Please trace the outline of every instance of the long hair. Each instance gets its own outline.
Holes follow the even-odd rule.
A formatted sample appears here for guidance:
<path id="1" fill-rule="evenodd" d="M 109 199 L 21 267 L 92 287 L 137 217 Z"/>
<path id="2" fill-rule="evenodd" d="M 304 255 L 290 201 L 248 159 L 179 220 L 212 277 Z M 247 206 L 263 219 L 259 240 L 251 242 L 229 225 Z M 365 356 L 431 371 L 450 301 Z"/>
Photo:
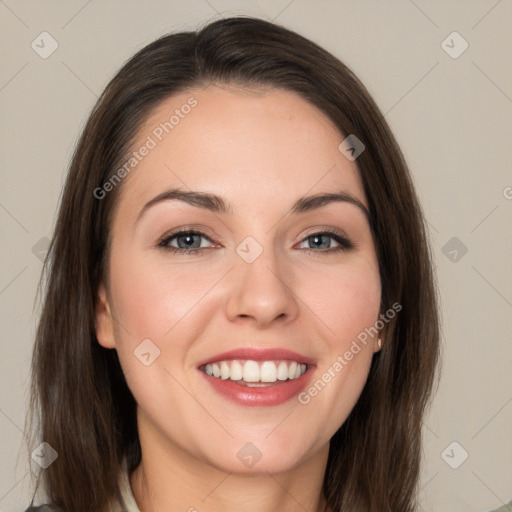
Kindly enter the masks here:
<path id="1" fill-rule="evenodd" d="M 421 421 L 432 396 L 439 359 L 439 337 L 438 301 L 425 222 L 406 163 L 389 126 L 365 87 L 345 64 L 311 41 L 279 25 L 249 17 L 234 17 L 209 23 L 197 32 L 181 32 L 160 37 L 133 56 L 112 79 L 97 102 L 82 133 L 72 159 L 40 285 L 44 284 L 43 303 L 33 351 L 29 427 L 33 436 L 50 444 L 59 455 L 55 462 L 37 474 L 36 492 L 41 484 L 50 502 L 69 512 L 103 511 L 111 499 L 121 499 L 117 478 L 125 458 L 130 472 L 142 461 L 136 421 L 136 403 L 124 379 L 116 351 L 100 347 L 95 335 L 95 293 L 107 270 L 112 213 L 123 183 L 99 201 L 94 192 L 112 177 L 125 160 L 139 128 L 160 102 L 190 88 L 214 83 L 254 88 L 277 88 L 297 93 L 329 117 L 344 137 L 354 133 L 366 146 L 356 162 L 369 204 L 371 230 L 374 238 L 382 286 L 381 313 L 398 303 L 402 309 L 386 326 L 382 350 L 374 355 L 365 388 L 349 416 L 331 440 L 323 488 L 326 501 L 331 511 L 410 512 L 416 509 L 421 452 Z"/>

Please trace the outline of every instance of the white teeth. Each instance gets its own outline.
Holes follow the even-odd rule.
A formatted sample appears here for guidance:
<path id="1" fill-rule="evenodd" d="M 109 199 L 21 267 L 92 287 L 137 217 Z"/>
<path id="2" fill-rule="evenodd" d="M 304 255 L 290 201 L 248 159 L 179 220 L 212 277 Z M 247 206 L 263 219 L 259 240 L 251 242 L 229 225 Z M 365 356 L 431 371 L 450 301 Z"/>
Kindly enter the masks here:
<path id="1" fill-rule="evenodd" d="M 261 367 L 261 382 L 275 382 L 277 379 L 277 369 L 275 363 L 272 361 L 265 361 Z"/>
<path id="2" fill-rule="evenodd" d="M 252 361 L 248 360 L 250 361 L 246 361 L 243 367 L 243 380 L 246 382 L 256 382 L 260 381 L 260 371 L 258 363 L 256 361 Z"/>
<path id="3" fill-rule="evenodd" d="M 277 379 L 282 381 L 288 379 L 288 368 L 286 362 L 283 361 L 279 363 L 277 370 Z"/>
<path id="4" fill-rule="evenodd" d="M 226 361 L 223 361 L 221 364 L 220 370 L 221 374 L 221 378 L 224 380 L 228 379 L 230 376 L 230 368 Z"/>
<path id="5" fill-rule="evenodd" d="M 289 376 L 289 378 L 295 378 L 295 374 L 297 366 L 297 364 L 294 360 L 290 365 L 288 370 Z"/>
<path id="6" fill-rule="evenodd" d="M 233 361 L 231 365 L 230 375 L 230 379 L 235 381 L 240 380 L 242 380 L 243 376 L 243 374 L 242 365 L 237 361 Z"/>
<path id="7" fill-rule="evenodd" d="M 303 375 L 307 369 L 307 365 L 303 363 L 302 364 L 295 361 L 262 361 L 260 362 L 252 360 L 226 360 L 204 365 L 204 371 L 209 375 L 223 380 L 242 381 L 248 383 L 274 383 L 278 381 L 294 380 Z"/>

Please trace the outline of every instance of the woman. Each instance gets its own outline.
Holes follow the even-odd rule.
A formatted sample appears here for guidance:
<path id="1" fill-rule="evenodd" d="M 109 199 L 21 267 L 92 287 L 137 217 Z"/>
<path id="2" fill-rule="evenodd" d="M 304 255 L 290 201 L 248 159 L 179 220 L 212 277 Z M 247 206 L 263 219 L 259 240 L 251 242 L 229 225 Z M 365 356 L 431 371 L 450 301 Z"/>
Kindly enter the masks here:
<path id="1" fill-rule="evenodd" d="M 422 419 L 432 393 L 439 356 L 439 327 L 436 295 L 424 220 L 404 159 L 387 124 L 366 89 L 345 65 L 315 44 L 286 29 L 258 19 L 239 17 L 212 22 L 201 30 L 161 37 L 129 60 L 109 84 L 91 114 L 72 161 L 47 262 L 47 287 L 33 358 L 32 411 L 41 410 L 32 448 L 42 442 L 39 456 L 49 463 L 40 473 L 48 501 L 57 510 L 78 512 L 116 510 L 378 511 L 403 512 L 415 510 L 420 464 Z"/>

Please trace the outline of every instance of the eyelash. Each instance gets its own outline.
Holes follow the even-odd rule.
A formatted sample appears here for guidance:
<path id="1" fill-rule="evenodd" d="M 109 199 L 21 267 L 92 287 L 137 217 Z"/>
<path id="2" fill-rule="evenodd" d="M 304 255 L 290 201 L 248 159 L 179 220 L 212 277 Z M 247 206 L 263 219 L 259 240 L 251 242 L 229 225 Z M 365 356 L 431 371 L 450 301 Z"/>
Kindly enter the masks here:
<path id="1" fill-rule="evenodd" d="M 356 244 L 343 234 L 333 231 L 319 231 L 307 235 L 301 242 L 301 243 L 310 238 L 316 236 L 326 235 L 334 239 L 340 246 L 335 248 L 323 250 L 307 249 L 301 249 L 309 254 L 313 254 L 316 256 L 324 256 L 328 254 L 337 253 L 341 251 L 346 252 L 357 248 L 357 244 Z M 170 241 L 180 236 L 189 235 L 195 235 L 203 237 L 211 242 L 210 238 L 202 232 L 194 230 L 185 230 L 187 229 L 175 232 L 161 239 L 157 246 L 158 247 L 173 253 L 188 255 L 200 253 L 206 249 L 212 249 L 210 248 L 195 248 L 191 249 L 179 248 L 168 245 Z"/>

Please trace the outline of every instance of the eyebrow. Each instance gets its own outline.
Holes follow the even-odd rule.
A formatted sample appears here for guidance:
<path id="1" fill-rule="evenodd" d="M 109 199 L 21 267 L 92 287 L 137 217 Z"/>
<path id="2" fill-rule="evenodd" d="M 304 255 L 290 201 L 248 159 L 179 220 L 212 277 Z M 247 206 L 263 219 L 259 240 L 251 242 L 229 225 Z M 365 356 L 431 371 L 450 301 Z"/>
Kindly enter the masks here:
<path id="1" fill-rule="evenodd" d="M 164 192 L 158 195 L 146 203 L 139 213 L 136 222 L 138 222 L 147 210 L 159 203 L 174 200 L 182 201 L 193 206 L 208 210 L 215 213 L 228 214 L 233 214 L 233 209 L 231 204 L 219 196 L 214 194 L 196 191 L 186 191 L 175 188 Z M 368 208 L 356 197 L 346 191 L 340 191 L 336 193 L 323 193 L 299 198 L 294 204 L 291 209 L 291 214 L 300 214 L 320 208 L 334 202 L 345 202 L 353 205 L 361 209 L 367 218 L 371 218 Z"/>

